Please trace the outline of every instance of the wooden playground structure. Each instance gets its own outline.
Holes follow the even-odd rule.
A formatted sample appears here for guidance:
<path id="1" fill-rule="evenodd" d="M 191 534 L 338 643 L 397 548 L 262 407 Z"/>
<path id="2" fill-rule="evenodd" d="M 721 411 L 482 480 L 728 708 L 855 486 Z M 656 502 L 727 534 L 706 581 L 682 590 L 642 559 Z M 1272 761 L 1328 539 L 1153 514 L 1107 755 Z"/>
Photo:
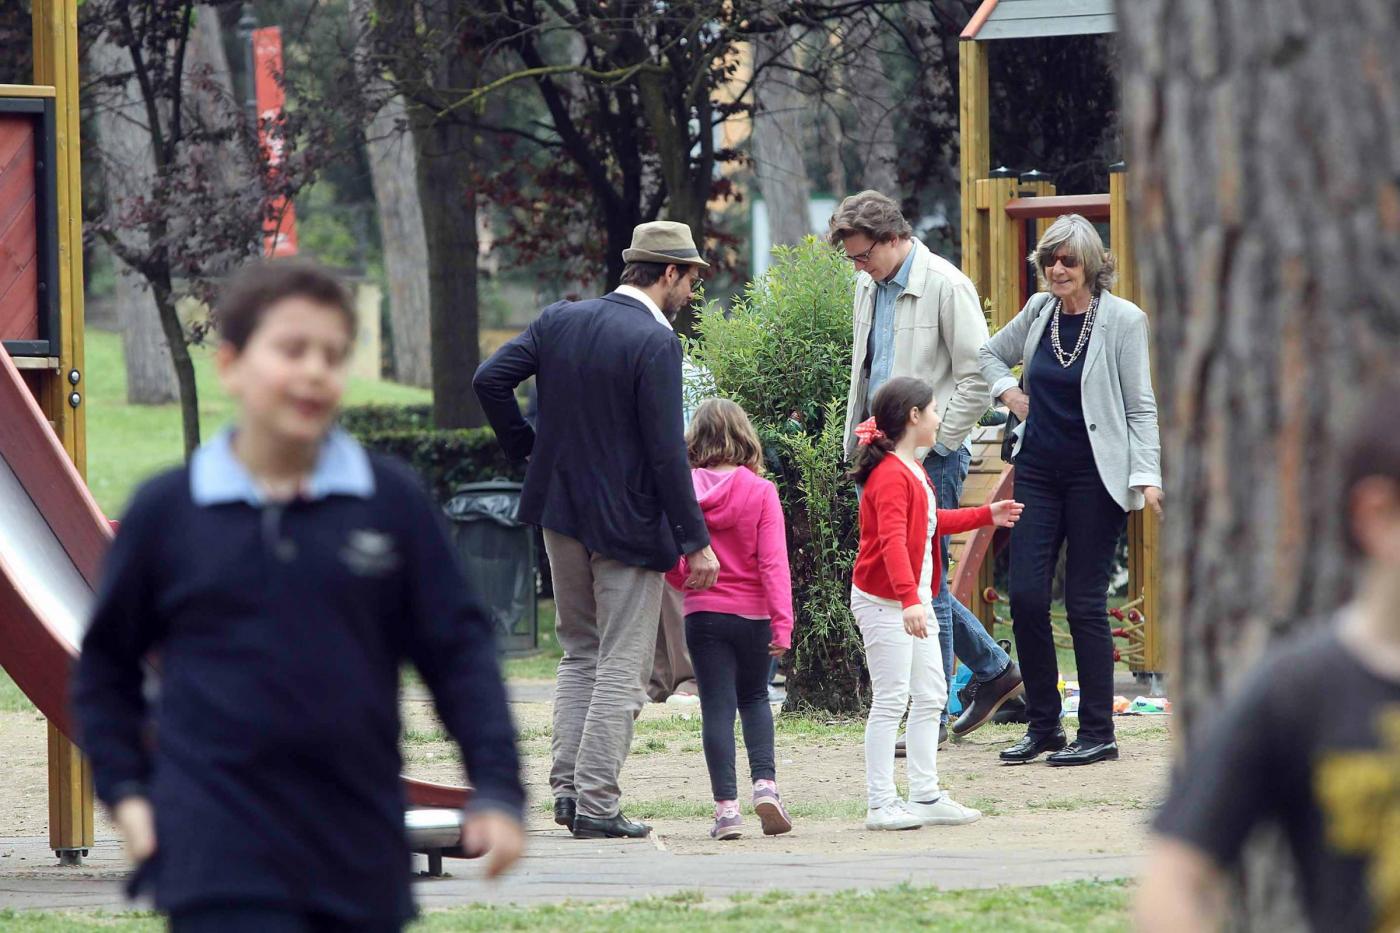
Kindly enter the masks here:
<path id="1" fill-rule="evenodd" d="M 0 212 L 17 213 L 7 230 L 0 265 L 0 337 L 80 475 L 85 473 L 86 450 L 83 339 L 83 289 L 78 81 L 78 0 L 32 0 L 33 85 L 0 85 Z M 87 763 L 74 744 L 51 722 L 48 727 L 49 804 L 50 845 L 64 863 L 77 863 L 93 842 L 92 783 Z"/>
<path id="2" fill-rule="evenodd" d="M 1048 176 L 1035 170 L 1019 172 L 1003 167 L 991 169 L 989 43 L 1055 36 L 1098 35 L 1114 32 L 1113 0 L 984 0 L 959 38 L 962 269 L 985 299 L 993 331 L 1009 322 L 1037 289 L 1035 273 L 1025 258 L 1052 221 L 1061 214 L 1078 213 L 1108 229 L 1110 248 L 1117 261 L 1118 283 L 1113 293 L 1140 305 L 1141 297 L 1128 218 L 1127 167 L 1121 162 L 1109 168 L 1109 192 L 1060 196 Z M 1158 519 L 1146 509 L 1131 513 L 1128 525 L 1128 592 L 1126 602 L 1112 610 L 1117 656 L 1137 674 L 1149 676 L 1163 673 L 1166 655 L 1159 627 Z M 993 631 L 996 623 L 1010 624 L 995 611 L 1000 598 L 993 584 L 994 557 L 1007 536 L 989 528 L 965 535 L 954 547 L 953 592 Z M 973 466 L 964 488 L 963 505 L 974 505 L 1010 495 L 1015 470 L 1000 460 L 1001 427 L 979 428 L 973 439 Z M 1057 644 L 1070 645 L 1061 619 L 1056 632 Z"/>

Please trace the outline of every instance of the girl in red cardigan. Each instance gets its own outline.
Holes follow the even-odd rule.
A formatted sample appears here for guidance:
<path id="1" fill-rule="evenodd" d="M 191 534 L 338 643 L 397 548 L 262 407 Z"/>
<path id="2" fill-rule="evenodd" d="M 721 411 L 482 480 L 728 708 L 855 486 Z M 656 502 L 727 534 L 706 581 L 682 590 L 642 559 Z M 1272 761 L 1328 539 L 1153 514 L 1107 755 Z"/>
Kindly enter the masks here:
<path id="1" fill-rule="evenodd" d="M 931 385 L 917 378 L 897 377 L 883 384 L 872 402 L 873 417 L 855 428 L 861 445 L 850 477 L 864 487 L 860 508 L 860 544 L 853 575 L 851 609 L 862 634 L 873 694 L 865 735 L 868 805 L 866 828 L 873 830 L 915 829 L 925 825 L 959 825 L 979 820 L 981 812 L 958 803 L 939 788 L 936 762 L 939 720 L 948 695 L 932 604 L 935 561 L 931 552 L 938 535 L 955 534 L 988 524 L 1010 527 L 1019 517 L 1023 505 L 1008 499 L 978 508 L 940 510 L 917 453 L 933 447 L 940 421 Z M 898 726 L 908 708 L 906 737 L 909 801 L 899 798 L 894 779 L 894 757 Z"/>

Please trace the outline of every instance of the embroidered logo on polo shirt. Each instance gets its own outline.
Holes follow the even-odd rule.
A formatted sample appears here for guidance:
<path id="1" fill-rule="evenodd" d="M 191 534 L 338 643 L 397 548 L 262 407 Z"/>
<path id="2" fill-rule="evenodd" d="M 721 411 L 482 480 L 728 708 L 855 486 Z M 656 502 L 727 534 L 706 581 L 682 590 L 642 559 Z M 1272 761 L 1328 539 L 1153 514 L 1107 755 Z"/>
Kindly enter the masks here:
<path id="1" fill-rule="evenodd" d="M 401 562 L 393 539 L 389 534 L 367 529 L 353 530 L 340 553 L 341 559 L 352 572 L 360 576 L 385 576 L 398 568 Z"/>

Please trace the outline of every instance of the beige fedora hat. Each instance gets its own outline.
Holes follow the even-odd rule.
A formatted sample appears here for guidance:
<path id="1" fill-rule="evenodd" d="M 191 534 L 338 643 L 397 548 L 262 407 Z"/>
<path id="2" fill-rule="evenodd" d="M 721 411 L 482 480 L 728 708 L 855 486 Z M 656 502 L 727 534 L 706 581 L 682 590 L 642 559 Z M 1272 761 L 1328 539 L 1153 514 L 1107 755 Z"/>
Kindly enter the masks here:
<path id="1" fill-rule="evenodd" d="M 672 264 L 693 265 L 709 269 L 709 264 L 701 258 L 694 241 L 691 229 L 686 224 L 672 221 L 654 221 L 638 225 L 634 230 L 631 247 L 623 250 L 622 257 L 625 262 L 650 262 Z"/>

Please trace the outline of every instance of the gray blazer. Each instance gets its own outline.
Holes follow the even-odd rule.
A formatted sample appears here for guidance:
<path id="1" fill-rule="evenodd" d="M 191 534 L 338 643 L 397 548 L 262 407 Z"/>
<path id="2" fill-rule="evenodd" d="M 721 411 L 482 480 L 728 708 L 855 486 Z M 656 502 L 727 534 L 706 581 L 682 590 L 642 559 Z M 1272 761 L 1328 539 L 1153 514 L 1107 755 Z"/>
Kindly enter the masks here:
<path id="1" fill-rule="evenodd" d="M 1156 402 L 1151 381 L 1147 316 L 1137 305 L 1103 291 L 1081 376 L 1082 403 L 1096 465 L 1107 491 L 1125 511 L 1142 509 L 1145 503 L 1141 487 L 1162 485 Z M 979 352 L 982 373 L 995 399 L 1019 382 L 1010 367 L 1031 360 L 1050 321 L 1051 295 L 1039 292 L 1029 300 L 1020 313 L 989 339 Z M 1030 387 L 1030 417 L 1034 417 L 1034 388 Z"/>

